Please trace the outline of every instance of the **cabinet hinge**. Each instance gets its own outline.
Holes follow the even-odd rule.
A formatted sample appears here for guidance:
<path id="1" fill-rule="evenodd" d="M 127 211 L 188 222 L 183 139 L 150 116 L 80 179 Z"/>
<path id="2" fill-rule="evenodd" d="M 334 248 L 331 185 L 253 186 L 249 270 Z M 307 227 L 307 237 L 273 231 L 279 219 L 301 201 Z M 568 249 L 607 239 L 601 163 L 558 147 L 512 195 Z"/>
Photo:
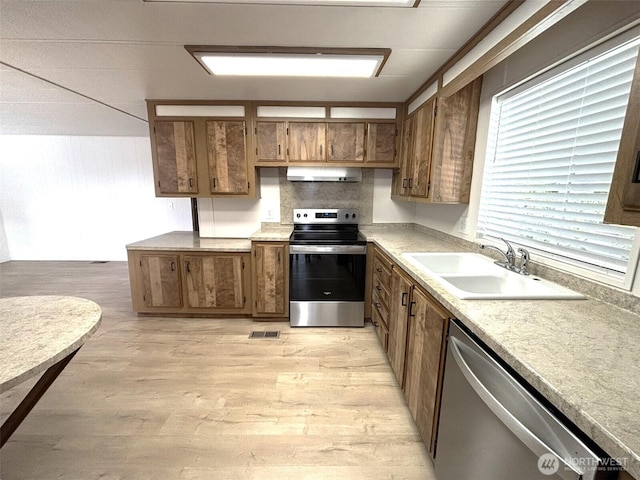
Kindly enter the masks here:
<path id="1" fill-rule="evenodd" d="M 248 182 L 247 185 L 248 185 L 247 188 L 250 189 L 250 182 Z"/>
<path id="2" fill-rule="evenodd" d="M 246 296 L 243 296 L 243 305 L 246 304 Z"/>
<path id="3" fill-rule="evenodd" d="M 140 259 L 139 264 L 142 268 L 142 260 L 141 261 Z"/>
<path id="4" fill-rule="evenodd" d="M 158 181 L 158 187 L 162 186 L 161 185 L 161 183 L 159 179 Z"/>
<path id="5" fill-rule="evenodd" d="M 256 146 L 256 155 L 258 155 L 258 149 Z"/>
<path id="6" fill-rule="evenodd" d="M 256 301 L 255 299 L 254 304 L 257 309 L 257 300 Z"/>
<path id="7" fill-rule="evenodd" d="M 143 301 L 146 301 L 146 295 L 143 294 Z"/>
<path id="8" fill-rule="evenodd" d="M 153 129 L 154 135 L 156 132 L 156 128 L 154 125 Z"/>
<path id="9" fill-rule="evenodd" d="M 287 127 L 286 130 L 286 135 L 289 135 L 289 127 Z"/>
<path id="10" fill-rule="evenodd" d="M 244 134 L 246 135 L 248 134 L 248 130 L 246 126 L 244 128 Z"/>
<path id="11" fill-rule="evenodd" d="M 254 132 L 257 136 L 257 127 L 254 128 Z"/>
<path id="12" fill-rule="evenodd" d="M 246 262 L 242 261 L 242 269 L 246 268 L 245 267 L 245 263 Z"/>

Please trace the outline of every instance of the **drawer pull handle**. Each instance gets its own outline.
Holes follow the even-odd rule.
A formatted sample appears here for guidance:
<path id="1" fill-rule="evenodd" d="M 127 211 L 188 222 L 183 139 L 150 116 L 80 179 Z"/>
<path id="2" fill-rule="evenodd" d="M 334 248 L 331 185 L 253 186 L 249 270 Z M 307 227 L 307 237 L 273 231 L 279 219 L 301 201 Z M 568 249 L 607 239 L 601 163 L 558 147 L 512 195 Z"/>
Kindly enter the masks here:
<path id="1" fill-rule="evenodd" d="M 172 272 L 175 271 L 176 267 L 176 264 L 173 260 L 170 265 L 170 268 Z"/>
<path id="2" fill-rule="evenodd" d="M 381 273 L 382 273 L 382 269 L 380 267 L 376 267 L 376 272 Z"/>
<path id="3" fill-rule="evenodd" d="M 377 302 L 375 304 L 376 308 L 380 309 L 381 308 L 381 304 Z"/>
<path id="4" fill-rule="evenodd" d="M 375 287 L 377 291 L 380 291 L 381 289 L 380 285 L 376 285 L 376 287 Z"/>
<path id="5" fill-rule="evenodd" d="M 411 317 L 415 317 L 415 314 L 413 312 L 413 306 L 417 303 L 415 302 L 411 302 L 409 306 L 409 316 Z"/>
<path id="6" fill-rule="evenodd" d="M 408 293 L 407 292 L 403 292 L 402 294 L 401 301 L 401 305 L 403 306 L 407 306 L 406 300 L 407 298 Z"/>

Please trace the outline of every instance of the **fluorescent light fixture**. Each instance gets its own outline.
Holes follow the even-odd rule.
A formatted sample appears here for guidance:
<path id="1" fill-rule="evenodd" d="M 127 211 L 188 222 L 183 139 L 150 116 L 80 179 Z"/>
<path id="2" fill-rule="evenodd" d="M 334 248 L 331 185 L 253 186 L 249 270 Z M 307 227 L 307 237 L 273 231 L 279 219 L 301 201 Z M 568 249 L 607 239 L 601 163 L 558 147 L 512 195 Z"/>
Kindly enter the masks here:
<path id="1" fill-rule="evenodd" d="M 207 3 L 230 4 L 251 4 L 274 5 L 298 5 L 321 6 L 345 6 L 368 7 L 402 7 L 406 8 L 417 7 L 421 0 L 143 0 L 147 2 L 186 3 Z"/>
<path id="2" fill-rule="evenodd" d="M 317 49 L 302 47 L 226 47 L 185 46 L 187 50 L 210 74 L 220 76 L 334 77 L 367 78 L 377 76 L 390 53 L 390 49 Z"/>

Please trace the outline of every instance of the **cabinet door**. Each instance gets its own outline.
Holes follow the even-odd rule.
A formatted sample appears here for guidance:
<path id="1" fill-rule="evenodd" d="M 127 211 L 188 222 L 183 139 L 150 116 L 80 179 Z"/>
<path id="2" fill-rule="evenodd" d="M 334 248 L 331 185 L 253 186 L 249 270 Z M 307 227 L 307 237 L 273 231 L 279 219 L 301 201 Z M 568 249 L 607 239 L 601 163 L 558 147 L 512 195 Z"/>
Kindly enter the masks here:
<path id="1" fill-rule="evenodd" d="M 143 306 L 149 308 L 178 308 L 182 307 L 182 294 L 180 284 L 179 260 L 178 255 L 163 254 L 159 255 L 147 254 L 140 254 L 138 260 L 138 267 L 140 270 L 140 276 L 139 295 L 142 301 Z"/>
<path id="2" fill-rule="evenodd" d="M 481 77 L 450 96 L 438 98 L 437 114 L 435 120 L 431 175 L 431 191 L 429 197 L 432 202 L 453 203 L 468 203 L 469 199 L 477 125 L 482 79 Z"/>
<path id="3" fill-rule="evenodd" d="M 414 112 L 410 135 L 411 139 L 411 145 L 409 150 L 410 156 L 410 160 L 408 181 L 409 195 L 416 197 L 427 197 L 429 192 L 429 181 L 432 150 L 433 129 L 435 106 L 435 97 L 427 102 Z"/>
<path id="4" fill-rule="evenodd" d="M 248 178 L 248 169 L 246 153 L 246 133 L 244 121 L 206 121 L 207 152 L 209 175 L 209 185 L 211 193 L 248 194 L 249 189 Z"/>
<path id="5" fill-rule="evenodd" d="M 388 357 L 393 370 L 400 386 L 403 385 L 405 369 L 405 359 L 406 351 L 409 304 L 412 286 L 412 282 L 403 274 L 394 268 L 391 279 L 391 292 L 389 323 Z"/>
<path id="6" fill-rule="evenodd" d="M 360 162 L 364 162 L 365 136 L 365 123 L 330 123 L 327 125 L 328 147 L 328 161 Z"/>
<path id="7" fill-rule="evenodd" d="M 283 317 L 288 315 L 288 288 L 287 279 L 288 249 L 286 243 L 266 242 L 264 243 L 253 243 L 252 248 L 252 269 L 254 280 L 254 295 L 253 316 L 279 316 Z"/>
<path id="8" fill-rule="evenodd" d="M 410 410 L 425 443 L 433 452 L 434 440 L 438 415 L 444 353 L 444 342 L 448 325 L 449 313 L 438 303 L 417 287 L 413 287 L 410 310 L 405 380 L 405 395 Z"/>
<path id="9" fill-rule="evenodd" d="M 367 131 L 366 163 L 394 163 L 396 156 L 396 145 L 397 127 L 395 123 L 369 123 Z"/>
<path id="10" fill-rule="evenodd" d="M 402 143 L 399 169 L 393 173 L 392 186 L 392 195 L 409 196 L 409 178 L 411 175 L 411 164 L 413 137 L 415 128 L 415 116 L 410 116 L 404 123 L 401 141 Z"/>
<path id="11" fill-rule="evenodd" d="M 280 122 L 258 121 L 255 128 L 256 140 L 256 154 L 258 162 L 271 162 L 286 161 L 286 127 L 285 122 Z"/>
<path id="12" fill-rule="evenodd" d="M 204 308 L 226 312 L 243 311 L 245 304 L 245 285 L 244 270 L 245 266 L 244 257 L 239 254 L 218 254 L 214 255 L 183 255 L 183 269 L 187 306 L 191 308 Z"/>
<path id="13" fill-rule="evenodd" d="M 193 121 L 155 121 L 154 128 L 157 193 L 166 195 L 173 194 L 191 194 L 198 193 L 196 177 L 197 177 L 195 148 L 194 125 Z"/>
<path id="14" fill-rule="evenodd" d="M 315 122 L 289 122 L 288 147 L 289 160 L 293 162 L 322 162 L 326 161 L 326 124 Z"/>
<path id="15" fill-rule="evenodd" d="M 605 222 L 625 225 L 640 226 L 640 56 L 638 56 L 623 128 L 614 172 L 604 218 Z"/>

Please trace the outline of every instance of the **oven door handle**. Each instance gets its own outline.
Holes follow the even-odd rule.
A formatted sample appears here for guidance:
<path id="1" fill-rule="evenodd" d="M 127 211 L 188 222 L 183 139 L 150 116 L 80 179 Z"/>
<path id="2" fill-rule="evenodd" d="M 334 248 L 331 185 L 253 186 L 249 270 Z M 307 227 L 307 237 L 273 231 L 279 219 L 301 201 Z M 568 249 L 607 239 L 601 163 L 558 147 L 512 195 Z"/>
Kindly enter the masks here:
<path id="1" fill-rule="evenodd" d="M 366 254 L 366 245 L 290 245 L 289 252 L 292 254 L 300 253 L 327 254 Z"/>

